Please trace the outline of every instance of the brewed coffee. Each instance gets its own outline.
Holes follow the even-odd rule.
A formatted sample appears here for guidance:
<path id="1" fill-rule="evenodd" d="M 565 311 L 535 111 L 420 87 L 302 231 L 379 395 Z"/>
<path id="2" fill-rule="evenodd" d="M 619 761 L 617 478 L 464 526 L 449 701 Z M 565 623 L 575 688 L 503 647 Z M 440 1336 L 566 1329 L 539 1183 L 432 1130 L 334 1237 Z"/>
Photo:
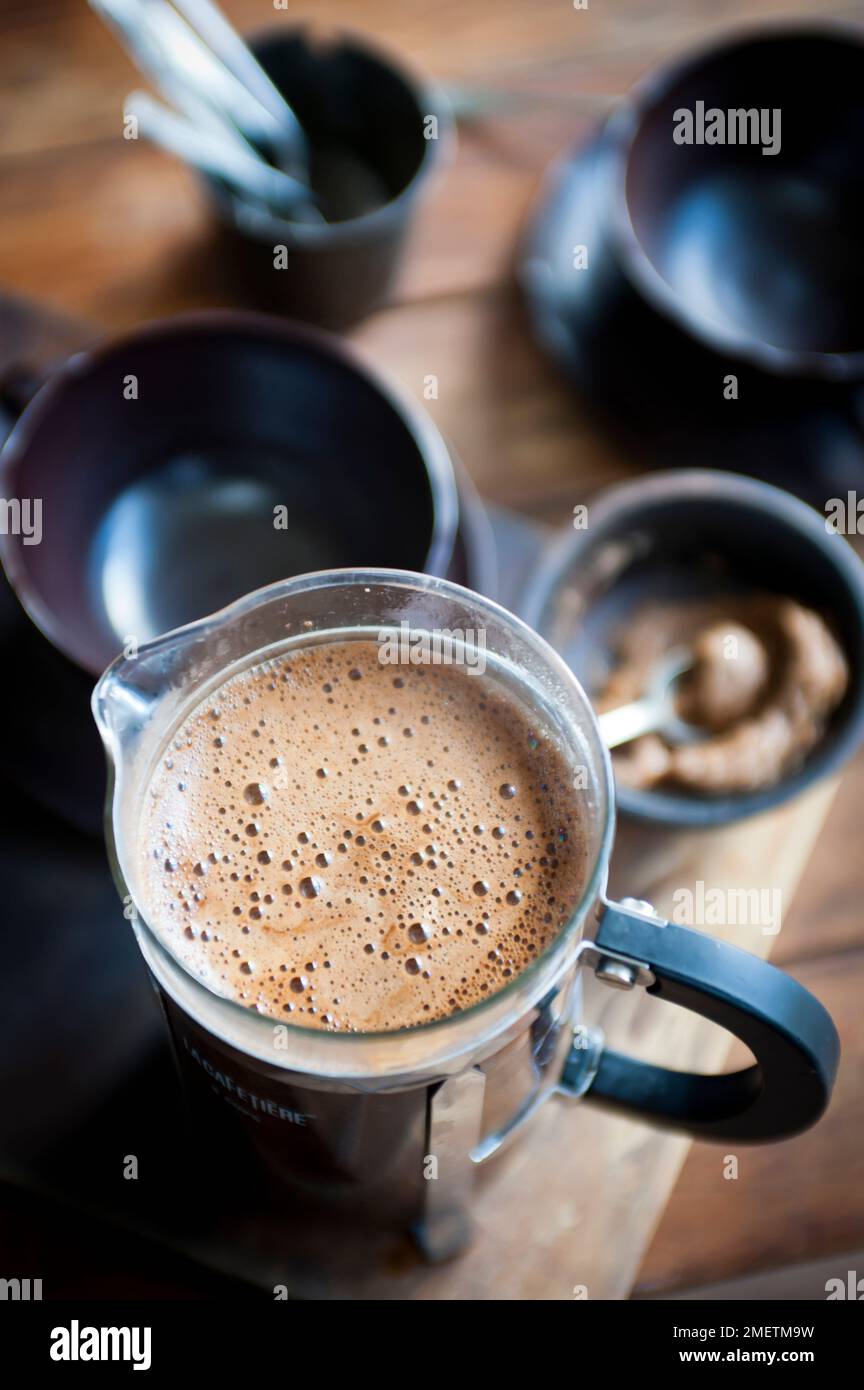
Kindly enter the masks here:
<path id="1" fill-rule="evenodd" d="M 497 992 L 540 956 L 570 918 L 582 894 L 587 862 L 572 771 L 552 734 L 490 668 L 481 676 L 462 665 L 386 665 L 374 640 L 340 640 L 302 647 L 237 672 L 186 715 L 155 767 L 142 808 L 140 879 L 146 918 L 187 968 L 215 991 L 274 1018 L 303 1026 L 366 1032 L 395 1029 L 449 1016 Z"/>

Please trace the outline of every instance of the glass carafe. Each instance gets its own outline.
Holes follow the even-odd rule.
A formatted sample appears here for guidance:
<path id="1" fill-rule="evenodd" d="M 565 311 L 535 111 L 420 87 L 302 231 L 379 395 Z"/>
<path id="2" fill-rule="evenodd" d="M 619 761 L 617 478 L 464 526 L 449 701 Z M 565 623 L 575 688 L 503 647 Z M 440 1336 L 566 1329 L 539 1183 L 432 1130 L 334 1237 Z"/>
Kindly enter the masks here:
<path id="1" fill-rule="evenodd" d="M 393 571 L 359 570 L 304 575 L 257 591 L 217 613 L 119 657 L 94 690 L 93 709 L 110 763 L 106 831 L 113 871 L 146 964 L 159 992 L 195 1125 L 217 1135 L 213 1162 L 252 1164 L 269 1193 L 291 1192 L 310 1209 L 322 1204 L 347 1224 L 368 1221 L 411 1230 L 428 1258 L 449 1257 L 468 1239 L 473 1175 L 555 1094 L 608 1104 L 705 1137 L 763 1140 L 795 1132 L 816 1120 L 828 1099 L 837 1061 L 837 1035 L 823 1006 L 781 971 L 737 948 L 660 919 L 646 902 L 608 903 L 604 890 L 614 831 L 614 796 L 610 764 L 590 703 L 569 669 L 537 633 L 494 603 L 442 579 Z M 570 762 L 589 854 L 582 899 L 559 936 L 535 962 L 489 999 L 440 1021 L 385 1033 L 332 1033 L 278 1022 L 215 993 L 176 959 L 147 916 L 137 870 L 140 808 L 152 770 L 185 715 L 230 675 L 259 661 L 316 642 L 394 634 L 482 634 L 486 657 L 542 715 Z M 722 1077 L 695 1076 L 645 1064 L 610 1051 L 582 1014 L 579 970 L 586 966 L 616 989 L 644 988 L 728 1027 L 747 1043 L 757 1060 L 743 1071 Z"/>

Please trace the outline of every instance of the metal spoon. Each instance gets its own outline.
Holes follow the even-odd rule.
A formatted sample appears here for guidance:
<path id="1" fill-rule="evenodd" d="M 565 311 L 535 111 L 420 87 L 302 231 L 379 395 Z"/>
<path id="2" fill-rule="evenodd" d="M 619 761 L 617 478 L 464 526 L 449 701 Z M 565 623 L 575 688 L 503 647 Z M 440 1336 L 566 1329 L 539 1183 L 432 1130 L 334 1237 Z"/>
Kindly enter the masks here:
<path id="1" fill-rule="evenodd" d="M 308 150 L 305 133 L 293 110 L 245 42 L 213 0 L 174 0 L 175 8 L 181 12 L 224 66 L 254 95 L 262 107 L 268 110 L 278 124 L 284 149 L 285 167 L 297 177 L 308 179 Z"/>
<path id="2" fill-rule="evenodd" d="M 308 184 L 308 153 L 305 136 L 293 111 L 278 93 L 238 36 L 237 42 L 249 56 L 251 67 L 266 79 L 256 86 L 265 86 L 268 100 L 262 101 L 258 91 L 245 77 L 226 64 L 220 55 L 167 0 L 142 0 L 146 16 L 162 38 L 170 61 L 178 68 L 179 75 L 199 87 L 203 94 L 211 93 L 215 103 L 221 104 L 246 136 L 272 153 L 277 164 Z"/>
<path id="3" fill-rule="evenodd" d="M 266 204 L 270 209 L 291 210 L 308 205 L 310 194 L 307 186 L 209 130 L 204 129 L 181 117 L 143 91 L 134 91 L 127 97 L 124 108 L 125 118 L 135 117 L 141 134 L 191 165 L 230 184 L 246 199 Z"/>
<path id="4" fill-rule="evenodd" d="M 706 738 L 706 730 L 683 719 L 677 713 L 676 706 L 677 684 L 681 676 L 694 667 L 695 659 L 692 652 L 684 647 L 677 647 L 667 653 L 657 661 L 651 671 L 648 686 L 640 698 L 599 715 L 600 732 L 607 747 L 612 749 L 648 733 L 659 733 L 672 744 L 696 742 Z"/>
<path id="5" fill-rule="evenodd" d="M 140 70 L 174 106 L 197 124 L 209 129 L 242 148 L 253 157 L 258 153 L 244 137 L 222 108 L 201 96 L 200 91 L 183 78 L 165 51 L 163 42 L 143 11 L 141 0 L 89 0 L 91 7 L 114 33 Z"/>
<path id="6" fill-rule="evenodd" d="M 181 106 L 186 106 L 181 94 L 185 90 L 229 119 L 239 131 L 255 140 L 268 141 L 278 134 L 276 120 L 196 37 L 191 29 L 167 4 L 155 5 L 145 0 L 90 0 L 91 7 L 107 22 L 140 69 L 158 85 L 164 94 Z"/>
<path id="7" fill-rule="evenodd" d="M 291 109 L 282 101 L 283 118 L 276 117 L 195 33 L 182 17 L 164 0 L 90 0 L 91 7 L 109 25 L 140 69 L 185 114 L 243 149 L 244 153 L 267 164 L 256 145 L 268 148 L 283 165 L 290 165 L 293 177 L 308 186 L 307 152 L 305 138 Z M 315 208 L 313 194 L 307 191 L 306 212 L 310 220 L 323 220 Z"/>

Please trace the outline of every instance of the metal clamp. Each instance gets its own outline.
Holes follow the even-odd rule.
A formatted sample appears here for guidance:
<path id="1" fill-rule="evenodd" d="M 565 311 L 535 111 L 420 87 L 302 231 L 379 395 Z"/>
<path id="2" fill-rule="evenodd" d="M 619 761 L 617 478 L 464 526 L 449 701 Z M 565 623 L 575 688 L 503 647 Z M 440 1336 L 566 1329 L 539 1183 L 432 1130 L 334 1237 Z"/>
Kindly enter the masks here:
<path id="1" fill-rule="evenodd" d="M 613 988 L 629 990 L 638 985 L 646 988 L 657 982 L 654 973 L 646 963 L 599 946 L 594 941 L 584 940 L 580 945 L 578 955 L 578 963 L 593 968 L 596 978 Z"/>
<path id="2" fill-rule="evenodd" d="M 656 977 L 646 962 L 628 956 L 599 946 L 594 941 L 586 940 L 579 945 L 578 962 L 593 968 L 596 979 L 614 988 L 628 991 L 638 984 L 646 988 L 656 983 Z M 628 897 L 622 899 L 620 904 L 631 912 L 650 921 L 654 926 L 663 927 L 667 924 L 649 901 Z M 602 903 L 601 913 L 607 908 L 608 904 Z"/>

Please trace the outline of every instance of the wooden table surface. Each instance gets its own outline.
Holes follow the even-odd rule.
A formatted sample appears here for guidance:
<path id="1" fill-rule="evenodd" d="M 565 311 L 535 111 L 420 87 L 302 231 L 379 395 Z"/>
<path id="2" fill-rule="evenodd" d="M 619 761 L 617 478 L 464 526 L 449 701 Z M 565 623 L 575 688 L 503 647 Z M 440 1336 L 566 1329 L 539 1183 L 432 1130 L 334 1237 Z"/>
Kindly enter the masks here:
<path id="1" fill-rule="evenodd" d="M 580 136 L 642 71 L 665 56 L 740 21 L 765 16 L 864 18 L 864 7 L 784 0 L 756 5 L 734 0 L 592 0 L 584 12 L 561 0 L 299 0 L 286 13 L 264 0 L 229 0 L 225 8 L 242 28 L 287 23 L 313 16 L 318 27 L 360 26 L 446 83 L 520 93 L 519 102 L 463 129 L 456 162 L 434 183 L 411 243 L 394 303 L 351 334 L 360 349 L 419 396 L 428 373 L 439 378 L 439 398 L 427 404 L 486 497 L 563 525 L 573 506 L 597 487 L 633 475 L 636 465 L 602 431 L 586 407 L 558 380 L 527 335 L 511 274 L 514 244 L 546 163 Z M 190 174 L 148 146 L 120 138 L 122 98 L 137 80 L 128 60 L 81 0 L 0 0 L 0 285 L 116 330 L 175 310 L 237 302 L 222 282 L 210 255 L 205 214 Z M 839 1024 L 845 1055 L 836 1099 L 818 1129 L 782 1146 L 749 1149 L 743 1181 L 724 1182 L 716 1148 L 695 1144 L 637 1277 L 637 1296 L 663 1295 L 767 1271 L 798 1262 L 825 1260 L 843 1276 L 864 1244 L 864 1165 L 862 1157 L 864 1034 L 859 1003 L 864 985 L 864 926 L 861 919 L 860 823 L 864 760 L 846 776 L 773 955 L 824 1000 Z M 170 1296 L 205 1296 L 213 1287 L 181 1264 L 169 1271 L 107 1234 L 89 1231 L 85 1264 L 72 1222 L 54 1221 L 50 1236 L 40 1225 L 40 1207 L 1 1198 L 8 1240 L 75 1251 L 76 1291 L 168 1292 Z"/>

